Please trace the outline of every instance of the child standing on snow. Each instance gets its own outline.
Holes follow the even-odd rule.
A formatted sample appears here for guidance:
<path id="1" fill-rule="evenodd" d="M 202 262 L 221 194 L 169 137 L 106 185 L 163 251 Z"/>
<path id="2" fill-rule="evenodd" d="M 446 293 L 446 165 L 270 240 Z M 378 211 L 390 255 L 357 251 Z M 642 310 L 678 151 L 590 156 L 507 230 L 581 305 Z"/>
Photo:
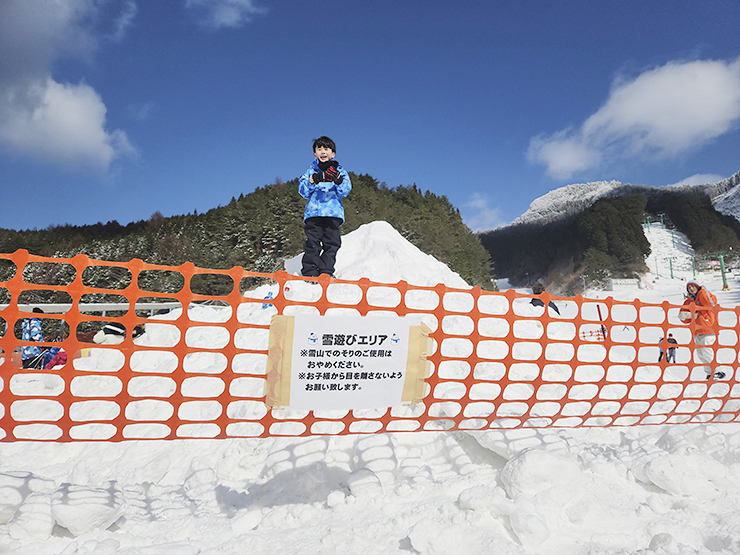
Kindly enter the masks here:
<path id="1" fill-rule="evenodd" d="M 313 141 L 313 151 L 315 159 L 310 167 L 299 179 L 299 194 L 308 201 L 304 213 L 304 229 L 306 237 L 302 262 L 302 276 L 317 277 L 322 274 L 328 274 L 333 277 L 336 255 L 341 245 L 340 227 L 344 220 L 344 212 L 342 198 L 347 196 L 352 188 L 348 173 L 334 160 L 336 153 L 335 143 L 329 137 L 323 136 Z"/>

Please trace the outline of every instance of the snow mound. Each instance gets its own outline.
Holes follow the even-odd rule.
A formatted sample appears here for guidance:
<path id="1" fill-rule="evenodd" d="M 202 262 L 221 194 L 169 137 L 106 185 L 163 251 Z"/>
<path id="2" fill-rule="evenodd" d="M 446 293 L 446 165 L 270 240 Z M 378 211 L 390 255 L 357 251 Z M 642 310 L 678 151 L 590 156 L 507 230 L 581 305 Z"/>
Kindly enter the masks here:
<path id="1" fill-rule="evenodd" d="M 458 274 L 432 256 L 423 252 L 406 239 L 386 221 L 375 221 L 361 226 L 356 230 L 342 237 L 342 245 L 337 255 L 335 270 L 336 278 L 348 280 L 358 280 L 364 277 L 379 283 L 396 283 L 402 280 L 417 286 L 432 286 L 441 283 L 451 287 L 462 288 L 470 287 Z M 302 254 L 285 261 L 285 270 L 294 275 L 300 275 Z"/>

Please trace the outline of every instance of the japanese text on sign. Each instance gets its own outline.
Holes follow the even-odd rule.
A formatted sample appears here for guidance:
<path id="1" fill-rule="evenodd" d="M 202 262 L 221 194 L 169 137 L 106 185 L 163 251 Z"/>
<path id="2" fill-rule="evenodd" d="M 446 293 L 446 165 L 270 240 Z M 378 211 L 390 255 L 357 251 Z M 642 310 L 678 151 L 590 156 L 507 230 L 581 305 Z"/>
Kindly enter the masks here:
<path id="1" fill-rule="evenodd" d="M 268 363 L 268 389 L 272 386 L 277 398 L 274 405 L 298 409 L 348 409 L 388 407 L 419 400 L 417 381 L 425 376 L 428 328 L 418 318 L 339 316 L 335 317 L 299 315 L 274 317 L 271 327 L 270 352 Z M 268 391 L 268 405 L 271 396 Z"/>

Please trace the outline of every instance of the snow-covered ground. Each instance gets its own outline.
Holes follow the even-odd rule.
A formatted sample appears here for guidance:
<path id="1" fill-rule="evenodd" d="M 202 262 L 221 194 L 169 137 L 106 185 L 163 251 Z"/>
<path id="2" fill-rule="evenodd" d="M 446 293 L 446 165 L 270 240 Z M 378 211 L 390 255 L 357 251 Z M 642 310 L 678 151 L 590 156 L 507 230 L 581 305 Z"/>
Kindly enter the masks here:
<path id="1" fill-rule="evenodd" d="M 495 430 L 471 432 L 427 432 L 329 437 L 54 444 L 20 442 L 0 444 L 0 553 L 47 555 L 343 554 L 599 554 L 738 554 L 740 545 L 740 424 L 726 423 L 616 428 Z M 440 281 L 462 287 L 460 277 L 404 240 L 388 224 L 374 223 L 346 236 L 337 261 L 337 277 L 392 282 L 402 279 L 423 285 Z M 690 252 L 684 238 L 653 226 L 646 234 L 653 247 L 645 288 L 612 292 L 589 291 L 591 297 L 681 303 L 686 280 L 695 277 L 684 259 Z M 723 291 L 719 275 L 698 275 L 727 308 L 739 304 L 740 283 L 730 278 L 730 291 Z M 673 279 L 664 259 L 676 256 Z M 295 271 L 296 259 L 286 262 L 286 269 Z"/>
<path id="2" fill-rule="evenodd" d="M 694 277 L 692 261 L 695 255 L 694 251 L 685 235 L 665 227 L 659 223 L 655 222 L 646 227 L 644 225 L 645 233 L 651 247 L 651 254 L 647 257 L 646 262 L 650 272 L 650 278 L 654 280 L 670 278 L 679 276 L 683 279 L 687 276 Z"/>

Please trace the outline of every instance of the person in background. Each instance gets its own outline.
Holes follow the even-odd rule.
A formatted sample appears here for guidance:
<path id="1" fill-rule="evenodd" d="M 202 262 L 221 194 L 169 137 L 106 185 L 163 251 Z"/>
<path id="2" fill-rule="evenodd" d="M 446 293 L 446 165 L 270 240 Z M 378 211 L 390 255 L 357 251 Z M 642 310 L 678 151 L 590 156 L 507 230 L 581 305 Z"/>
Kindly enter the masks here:
<path id="1" fill-rule="evenodd" d="M 536 295 L 540 295 L 546 291 L 543 283 L 539 281 L 532 286 L 532 292 Z M 537 297 L 533 297 L 530 302 L 533 306 L 540 307 L 544 307 L 544 301 Z M 550 309 L 554 310 L 560 316 L 560 312 L 554 301 L 550 300 L 548 304 Z"/>
<path id="2" fill-rule="evenodd" d="M 22 330 L 21 340 L 26 341 L 43 342 L 42 323 L 41 319 L 35 317 L 23 319 L 21 324 Z M 21 356 L 23 368 L 43 368 L 42 354 L 44 349 L 38 346 L 25 346 L 21 348 Z M 42 309 L 36 307 L 31 311 L 36 314 L 43 313 Z"/>
<path id="3" fill-rule="evenodd" d="M 675 363 L 675 359 L 676 347 L 672 346 L 668 346 L 666 354 L 666 359 L 667 363 Z M 669 345 L 676 345 L 677 342 L 672 333 L 668 333 L 667 342 Z"/>
<path id="4" fill-rule="evenodd" d="M 116 322 L 112 322 L 104 325 L 105 326 L 93 336 L 93 341 L 98 344 L 121 344 L 126 337 L 127 331 L 123 324 Z M 138 324 L 134 326 L 132 334 L 132 339 L 136 339 L 144 333 L 145 329 L 144 324 Z"/>
<path id="5" fill-rule="evenodd" d="M 66 353 L 59 347 L 47 347 L 27 346 L 21 348 L 21 354 L 22 364 L 24 368 L 42 369 L 48 369 L 60 364 L 62 365 L 66 363 Z M 22 340 L 29 341 L 43 342 L 42 321 L 40 318 L 31 318 L 22 320 Z M 36 306 L 32 312 L 37 314 L 45 312 Z M 59 337 L 52 340 L 58 341 Z"/>
<path id="6" fill-rule="evenodd" d="M 684 323 L 689 323 L 693 320 L 695 324 L 694 343 L 698 346 L 695 350 L 696 359 L 704 365 L 704 370 L 707 374 L 706 379 L 714 378 L 721 379 L 725 378 L 725 373 L 721 371 L 713 372 L 712 364 L 714 356 L 713 349 L 707 346 L 715 344 L 717 329 L 717 320 L 714 308 L 717 304 L 716 296 L 694 280 L 687 282 L 687 297 L 679 314 L 679 319 Z M 691 305 L 695 305 L 695 311 L 692 317 Z"/>
<path id="7" fill-rule="evenodd" d="M 675 355 L 676 347 L 667 347 L 666 358 L 667 363 L 675 363 Z M 675 345 L 677 342 L 674 337 L 672 333 L 669 333 L 667 339 L 662 337 L 659 342 L 661 345 L 665 342 Z M 661 362 L 663 357 L 664 353 L 662 346 L 660 346 L 660 352 L 658 362 Z"/>

